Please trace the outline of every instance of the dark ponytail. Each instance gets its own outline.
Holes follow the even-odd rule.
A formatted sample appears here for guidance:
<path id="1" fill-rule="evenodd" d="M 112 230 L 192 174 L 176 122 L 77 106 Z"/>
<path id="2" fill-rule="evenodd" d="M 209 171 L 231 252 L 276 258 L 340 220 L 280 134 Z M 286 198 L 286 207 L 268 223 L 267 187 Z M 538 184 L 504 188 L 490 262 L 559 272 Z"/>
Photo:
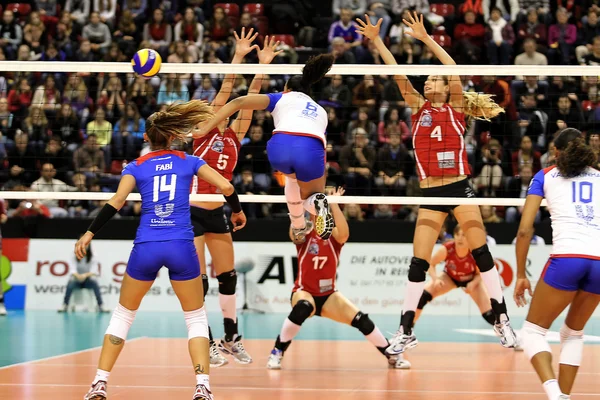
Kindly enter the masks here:
<path id="1" fill-rule="evenodd" d="M 566 128 L 558 134 L 554 141 L 555 147 L 559 152 L 557 158 L 557 167 L 561 174 L 566 177 L 574 177 L 580 175 L 586 168 L 591 167 L 595 168 L 598 162 L 598 158 L 589 145 L 587 145 L 581 131 L 571 128 Z"/>
<path id="2" fill-rule="evenodd" d="M 287 90 L 301 92 L 310 95 L 311 87 L 323 78 L 331 68 L 334 62 L 335 58 L 332 54 L 328 53 L 329 54 L 321 54 L 310 58 L 305 65 L 302 71 L 302 75 L 296 75 L 289 79 L 286 85 Z"/>

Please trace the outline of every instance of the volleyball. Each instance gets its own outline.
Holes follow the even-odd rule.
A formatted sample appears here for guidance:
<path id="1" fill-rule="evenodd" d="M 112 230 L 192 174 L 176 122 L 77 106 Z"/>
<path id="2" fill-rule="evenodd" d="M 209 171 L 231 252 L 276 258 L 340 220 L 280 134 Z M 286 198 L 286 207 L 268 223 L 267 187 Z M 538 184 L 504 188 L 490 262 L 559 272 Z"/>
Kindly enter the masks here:
<path id="1" fill-rule="evenodd" d="M 149 78 L 155 76 L 160 70 L 161 65 L 162 61 L 161 57 L 159 53 L 152 49 L 140 49 L 134 56 L 131 62 L 134 72 L 145 77 Z"/>

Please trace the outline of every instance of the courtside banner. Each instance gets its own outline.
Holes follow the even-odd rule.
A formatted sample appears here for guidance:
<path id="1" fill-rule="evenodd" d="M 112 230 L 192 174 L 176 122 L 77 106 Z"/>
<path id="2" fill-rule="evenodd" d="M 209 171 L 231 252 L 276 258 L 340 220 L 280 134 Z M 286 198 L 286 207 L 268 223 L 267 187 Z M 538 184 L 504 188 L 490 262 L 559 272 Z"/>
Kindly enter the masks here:
<path id="1" fill-rule="evenodd" d="M 62 305 L 67 283 L 70 277 L 69 267 L 74 261 L 73 250 L 75 241 L 68 240 L 31 239 L 3 239 L 5 252 L 0 270 L 5 291 L 11 304 L 24 304 L 25 309 L 57 309 Z M 412 252 L 412 244 L 393 244 L 347 243 L 342 250 L 338 272 L 337 288 L 365 312 L 396 315 L 402 311 L 404 290 Z M 247 273 L 248 305 L 252 308 L 269 312 L 286 312 L 290 310 L 289 299 L 298 268 L 295 246 L 286 242 L 269 243 L 265 242 L 235 242 L 236 263 L 254 267 Z M 97 240 L 92 243 L 94 258 L 100 271 L 98 279 L 106 307 L 112 309 L 117 303 L 122 279 L 132 245 L 131 241 L 117 241 Z M 527 309 L 517 309 L 512 299 L 512 295 L 516 276 L 515 250 L 513 245 L 498 245 L 491 248 L 505 288 L 505 294 L 510 311 L 513 315 L 523 315 Z M 142 303 L 141 310 L 166 311 L 180 311 L 179 303 L 170 285 L 167 271 L 163 269 L 154 285 Z M 428 314 L 479 315 L 479 310 L 462 289 L 456 289 L 428 305 Z M 527 270 L 533 285 L 537 282 L 551 251 L 551 246 L 531 246 Z M 210 287 L 206 303 L 208 311 L 218 311 L 218 281 L 208 259 Z M 242 307 L 244 300 L 243 286 L 244 275 L 238 274 L 238 306 Z M 441 264 L 436 270 L 443 271 Z"/>

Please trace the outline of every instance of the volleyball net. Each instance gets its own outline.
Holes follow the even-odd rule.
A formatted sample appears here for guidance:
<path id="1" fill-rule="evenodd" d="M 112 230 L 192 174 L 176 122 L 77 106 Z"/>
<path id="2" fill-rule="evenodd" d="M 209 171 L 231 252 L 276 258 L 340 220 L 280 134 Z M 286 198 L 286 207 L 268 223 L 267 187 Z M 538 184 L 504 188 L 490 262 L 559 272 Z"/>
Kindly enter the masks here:
<path id="1" fill-rule="evenodd" d="M 536 172 L 554 163 L 553 135 L 568 126 L 582 130 L 596 152 L 600 154 L 599 67 L 595 66 L 447 66 L 420 64 L 399 66 L 335 64 L 327 76 L 313 88 L 313 99 L 327 110 L 327 186 L 345 186 L 347 196 L 331 198 L 331 202 L 375 207 L 389 205 L 395 208 L 431 204 L 469 204 L 510 207 L 523 205 L 528 183 Z M 34 201 L 64 209 L 95 209 L 115 191 L 124 165 L 150 150 L 143 139 L 146 117 L 176 101 L 195 99 L 213 101 L 225 86 L 230 93 L 228 100 L 249 93 L 274 93 L 283 91 L 287 78 L 301 72 L 303 65 L 291 64 L 257 65 L 248 57 L 245 64 L 224 64 L 209 58 L 198 64 L 163 63 L 159 76 L 146 79 L 133 75 L 130 63 L 68 62 L 0 62 L 0 194 L 13 210 Z M 491 120 L 469 120 L 459 149 L 444 149 L 435 143 L 438 159 L 433 161 L 442 169 L 460 160 L 459 152 L 465 152 L 473 186 L 479 197 L 475 199 L 425 198 L 421 196 L 413 143 L 414 131 L 429 124 L 427 117 L 414 122 L 393 75 L 405 75 L 421 94 L 428 76 L 460 75 L 465 92 L 491 96 L 506 111 Z M 266 156 L 266 144 L 273 129 L 273 119 L 269 112 L 258 110 L 244 120 L 247 133 L 243 139 L 233 181 L 244 203 L 279 204 L 284 214 L 283 176 L 272 169 Z M 192 195 L 192 200 L 223 201 L 219 195 Z M 192 153 L 192 141 L 174 144 L 175 148 Z M 432 62 L 426 54 L 421 54 L 422 63 Z M 235 75 L 225 85 L 226 73 Z M 132 194 L 128 200 L 139 200 L 139 194 Z M 245 119 L 241 114 L 232 116 L 230 123 L 236 118 Z M 69 216 L 84 216 L 88 214 L 75 212 Z"/>

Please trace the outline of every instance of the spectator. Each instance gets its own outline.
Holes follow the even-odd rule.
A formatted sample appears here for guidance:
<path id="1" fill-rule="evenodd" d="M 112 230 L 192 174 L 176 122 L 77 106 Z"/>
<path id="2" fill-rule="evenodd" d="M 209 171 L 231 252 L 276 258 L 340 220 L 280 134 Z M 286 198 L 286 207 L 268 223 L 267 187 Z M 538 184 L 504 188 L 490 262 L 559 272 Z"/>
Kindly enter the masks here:
<path id="1" fill-rule="evenodd" d="M 580 44 L 575 50 L 577 59 L 579 64 L 586 64 L 585 56 L 587 56 L 593 49 L 594 39 L 600 35 L 600 26 L 598 12 L 590 8 L 587 15 L 588 17 L 586 22 L 584 22 L 582 28 L 578 29 L 579 39 Z M 596 58 L 600 57 L 600 54 L 596 54 Z"/>
<path id="2" fill-rule="evenodd" d="M 105 161 L 103 152 L 97 144 L 97 137 L 93 134 L 89 134 L 83 145 L 74 152 L 73 157 L 74 171 L 84 173 L 89 177 L 95 178 L 97 174 L 105 172 Z"/>
<path id="3" fill-rule="evenodd" d="M 65 103 L 70 104 L 80 121 L 85 122 L 88 118 L 90 113 L 90 109 L 93 105 L 93 102 L 89 95 L 89 93 L 86 85 L 82 78 L 76 73 L 72 73 L 69 77 L 66 85 L 63 91 L 63 104 Z"/>
<path id="4" fill-rule="evenodd" d="M 548 147 L 548 151 L 544 154 L 541 156 L 540 160 L 541 164 L 541 168 L 543 169 L 547 168 L 556 164 L 556 148 L 553 141 L 550 141 Z"/>
<path id="5" fill-rule="evenodd" d="M 328 153 L 327 159 L 333 161 L 338 161 L 338 154 L 345 142 L 345 124 L 338 117 L 338 110 L 332 107 L 326 107 L 328 118 L 327 133 L 326 137 L 327 141 Z"/>
<path id="6" fill-rule="evenodd" d="M 526 93 L 522 98 L 523 105 L 519 109 L 519 125 L 521 136 L 529 136 L 539 149 L 545 148 L 546 144 L 547 132 L 548 116 L 545 112 L 538 108 L 536 96 L 534 93 Z"/>
<path id="7" fill-rule="evenodd" d="M 368 14 L 372 24 L 376 25 L 379 19 L 382 19 L 382 23 L 380 29 L 380 35 L 382 39 L 385 39 L 388 33 L 392 20 L 387 11 L 386 7 L 391 10 L 391 0 L 367 0 L 368 4 L 368 9 L 367 14 Z"/>
<path id="8" fill-rule="evenodd" d="M 0 45 L 4 50 L 5 54 L 8 59 L 15 59 L 18 47 L 19 47 L 23 39 L 22 27 L 17 22 L 12 11 L 7 9 L 3 13 L 2 23 L 0 26 Z"/>
<path id="9" fill-rule="evenodd" d="M 336 108 L 348 108 L 352 103 L 352 93 L 348 87 L 343 81 L 343 77 L 340 75 L 335 75 L 331 77 L 330 84 L 325 87 L 321 95 L 321 101 L 318 103 L 324 106 L 330 106 Z"/>
<path id="10" fill-rule="evenodd" d="M 48 163 L 53 165 L 56 171 L 56 178 L 62 181 L 66 181 L 71 173 L 72 169 L 70 161 L 70 155 L 66 149 L 62 145 L 61 139 L 57 136 L 52 136 L 49 140 L 43 152 L 41 153 L 38 161 L 42 163 Z"/>
<path id="11" fill-rule="evenodd" d="M 183 41 L 187 49 L 187 53 L 191 56 L 191 62 L 196 62 L 200 59 L 201 50 L 203 46 L 204 32 L 204 26 L 198 22 L 195 12 L 191 7 L 187 7 L 185 11 L 183 19 L 176 24 L 174 30 L 175 36 L 174 34 L 175 41 Z"/>
<path id="12" fill-rule="evenodd" d="M 364 220 L 364 214 L 359 204 L 348 204 L 344 207 L 343 212 L 345 217 L 347 221 L 351 220 L 362 221 Z"/>
<path id="13" fill-rule="evenodd" d="M 14 141 L 10 138 L 14 138 L 14 134 L 13 123 L 14 115 L 9 111 L 8 102 L 7 98 L 0 98 L 0 163 L 6 156 L 6 146 L 12 147 Z"/>
<path id="14" fill-rule="evenodd" d="M 115 20 L 117 8 L 117 0 L 94 0 L 94 12 L 99 13 L 100 21 L 113 29 L 115 26 Z"/>
<path id="15" fill-rule="evenodd" d="M 150 81 L 141 76 L 138 75 L 133 82 L 132 81 L 127 89 L 127 101 L 136 104 L 143 118 L 147 118 L 154 111 L 157 101 L 153 88 Z"/>
<path id="16" fill-rule="evenodd" d="M 122 6 L 123 14 L 125 11 L 130 12 L 133 19 L 135 23 L 138 27 L 143 27 L 146 17 L 146 13 L 148 5 L 147 4 L 147 0 L 124 0 Z"/>
<path id="17" fill-rule="evenodd" d="M 513 172 L 514 176 L 518 176 L 522 170 L 522 166 L 529 165 L 533 174 L 537 173 L 541 168 L 541 154 L 533 148 L 532 142 L 531 138 L 527 136 L 523 136 L 521 140 L 520 149 L 512 153 L 512 162 Z"/>
<path id="18" fill-rule="evenodd" d="M 271 168 L 266 155 L 266 142 L 264 139 L 264 132 L 262 127 L 257 125 L 252 125 L 250 128 L 249 135 L 250 141 L 241 147 L 239 158 L 241 162 L 241 167 L 251 167 L 253 174 L 253 184 L 261 191 L 267 191 L 271 184 L 271 177 L 270 179 Z"/>
<path id="19" fill-rule="evenodd" d="M 51 214 L 47 207 L 38 200 L 33 200 L 31 201 L 22 201 L 12 214 L 11 217 L 16 218 L 28 218 L 32 217 L 51 218 Z"/>
<path id="20" fill-rule="evenodd" d="M 499 223 L 503 222 L 501 218 L 498 216 L 496 208 L 488 205 L 483 205 L 479 207 L 482 217 L 484 223 Z"/>
<path id="21" fill-rule="evenodd" d="M 348 124 L 346 137 L 353 138 L 354 136 L 353 132 L 358 128 L 362 129 L 368 136 L 368 139 L 374 143 L 377 143 L 377 127 L 374 122 L 369 119 L 369 107 L 359 107 L 357 115 L 357 120 L 352 121 Z"/>
<path id="22" fill-rule="evenodd" d="M 547 48 L 547 26 L 539 22 L 537 9 L 533 8 L 530 8 L 527 13 L 527 20 L 519 26 L 517 34 L 519 42 L 522 42 L 526 39 L 530 38 L 535 40 L 537 51 L 545 52 Z"/>
<path id="23" fill-rule="evenodd" d="M 558 108 L 551 111 L 549 118 L 549 132 L 557 132 L 568 127 L 580 130 L 583 130 L 585 120 L 584 122 L 582 111 L 579 107 L 578 102 L 574 105 L 568 94 L 564 93 L 559 97 L 557 104 Z"/>
<path id="24" fill-rule="evenodd" d="M 150 0 L 150 8 L 153 10 L 158 9 L 162 10 L 166 20 L 169 24 L 173 23 L 177 21 L 181 18 L 180 9 L 184 9 L 180 6 L 180 2 L 183 3 L 183 1 L 177 0 Z"/>
<path id="25" fill-rule="evenodd" d="M 332 49 L 332 53 L 335 57 L 335 64 L 356 64 L 356 59 L 354 53 L 348 49 L 347 44 L 343 38 L 340 37 L 336 37 L 332 40 L 331 45 Z"/>
<path id="26" fill-rule="evenodd" d="M 414 175 L 414 161 L 401 141 L 400 133 L 394 132 L 389 134 L 389 142 L 379 149 L 377 156 L 376 168 L 377 172 L 375 179 L 375 183 L 381 194 L 386 196 L 390 195 L 395 196 L 405 195 L 407 181 Z"/>
<path id="27" fill-rule="evenodd" d="M 40 106 L 32 105 L 29 110 L 27 118 L 23 121 L 21 129 L 29 136 L 29 143 L 33 148 L 36 153 L 43 149 L 49 138 L 49 132 L 48 119 Z"/>
<path id="28" fill-rule="evenodd" d="M 444 18 L 430 11 L 429 0 L 392 0 L 392 10 L 395 15 L 403 17 L 403 13 L 407 10 L 411 11 L 415 11 L 419 14 L 423 14 L 428 22 L 434 25 L 440 25 L 444 22 Z"/>
<path id="29" fill-rule="evenodd" d="M 387 110 L 383 121 L 380 121 L 378 127 L 378 143 L 381 144 L 390 143 L 390 131 L 400 133 L 402 142 L 406 143 L 412 139 L 412 135 L 408 127 L 404 121 L 400 119 L 400 112 L 398 108 L 392 107 Z"/>
<path id="30" fill-rule="evenodd" d="M 589 52 L 584 56 L 581 65 L 589 65 L 596 66 L 600 65 L 600 36 L 598 36 L 593 39 L 593 43 L 591 47 L 591 52 Z"/>
<path id="31" fill-rule="evenodd" d="M 495 1 L 495 7 L 493 0 L 482 0 L 482 7 L 484 19 L 486 22 L 490 19 L 495 9 L 500 13 L 500 17 L 511 24 L 515 23 L 520 10 L 518 0 Z"/>
<path id="32" fill-rule="evenodd" d="M 110 166 L 111 158 L 111 151 L 110 153 L 111 142 L 113 135 L 113 127 L 111 122 L 107 121 L 104 109 L 98 108 L 95 113 L 94 119 L 87 124 L 86 129 L 86 134 L 89 136 L 94 136 L 95 140 L 95 145 L 102 151 L 105 158 L 105 164 Z M 120 149 L 117 146 L 117 151 Z"/>
<path id="33" fill-rule="evenodd" d="M 380 119 L 386 119 L 385 116 L 389 108 L 397 107 L 401 118 L 405 123 L 410 130 L 412 125 L 411 118 L 412 112 L 410 108 L 406 106 L 406 104 L 402 96 L 397 83 L 394 78 L 388 78 L 383 86 L 382 101 L 383 99 L 380 109 Z"/>
<path id="34" fill-rule="evenodd" d="M 212 17 L 206 25 L 205 35 L 208 37 L 208 45 L 215 51 L 217 56 L 223 63 L 229 60 L 228 46 L 229 48 L 228 41 L 232 34 L 233 29 L 222 7 L 216 7 Z"/>
<path id="35" fill-rule="evenodd" d="M 86 23 L 90 14 L 90 10 L 91 0 L 66 0 L 65 6 L 65 10 L 70 13 L 71 19 L 75 22 L 82 28 Z"/>
<path id="36" fill-rule="evenodd" d="M 66 288 L 63 306 L 57 311 L 62 313 L 68 311 L 71 296 L 74 290 L 89 289 L 93 290 L 95 295 L 98 306 L 98 311 L 104 313 L 110 312 L 104 308 L 99 285 L 96 278 L 100 274 L 99 269 L 99 264 L 94 258 L 91 245 L 88 245 L 86 251 L 86 255 L 83 259 L 79 260 L 76 257 L 72 257 L 69 270 L 70 274 L 70 278 Z"/>
<path id="37" fill-rule="evenodd" d="M 96 106 L 99 108 L 105 108 L 106 117 L 114 122 L 125 112 L 125 100 L 124 93 L 122 89 L 122 82 L 116 73 L 110 73 L 102 91 L 100 91 Z M 102 87 L 104 80 L 103 76 L 99 81 L 99 87 Z"/>
<path id="38" fill-rule="evenodd" d="M 42 166 L 41 177 L 32 183 L 31 190 L 37 192 L 74 192 L 78 190 L 77 187 L 69 186 L 61 180 L 55 179 L 56 170 L 51 163 L 44 163 Z M 67 210 L 59 206 L 58 200 L 52 199 L 40 200 L 40 202 L 48 208 L 52 217 L 64 218 L 69 216 Z"/>
<path id="39" fill-rule="evenodd" d="M 101 21 L 100 16 L 98 12 L 92 12 L 90 16 L 90 22 L 83 27 L 82 35 L 83 39 L 86 39 L 90 41 L 90 47 L 96 58 L 99 58 L 107 52 L 112 42 L 112 36 L 109 27 Z"/>
<path id="40" fill-rule="evenodd" d="M 40 42 L 47 43 L 47 38 L 46 27 L 40 18 L 40 14 L 36 11 L 32 11 L 27 18 L 28 22 L 23 29 L 23 36 L 24 40 L 28 43 Z M 40 32 L 44 36 L 43 40 L 36 36 L 35 32 Z"/>
<path id="41" fill-rule="evenodd" d="M 114 132 L 112 138 L 114 147 L 118 158 L 122 159 L 124 158 L 130 160 L 137 158 L 137 155 L 142 147 L 144 140 L 143 136 L 145 132 L 145 120 L 141 118 L 139 111 L 133 102 L 126 105 L 126 113 L 117 123 L 114 128 Z"/>
<path id="42" fill-rule="evenodd" d="M 373 218 L 378 219 L 390 219 L 394 218 L 394 211 L 391 205 L 385 204 L 376 204 L 373 213 Z"/>
<path id="43" fill-rule="evenodd" d="M 518 19 L 523 21 L 527 16 L 529 10 L 535 10 L 541 20 L 545 23 L 548 21 L 549 17 L 550 8 L 550 4 L 549 0 L 519 0 L 519 5 L 520 11 Z"/>
<path id="44" fill-rule="evenodd" d="M 10 90 L 7 97 L 9 107 L 9 111 L 17 117 L 24 117 L 27 113 L 32 101 L 33 95 L 30 84 L 26 78 L 21 78 L 13 85 L 13 89 Z"/>
<path id="45" fill-rule="evenodd" d="M 488 56 L 490 63 L 496 65 L 509 65 L 512 51 L 512 46 L 515 40 L 514 32 L 511 25 L 506 20 L 502 18 L 502 13 L 500 7 L 494 7 L 491 12 L 491 16 L 488 21 L 488 25 L 486 37 Z"/>
<path id="46" fill-rule="evenodd" d="M 363 37 L 357 30 L 357 24 L 352 19 L 352 10 L 348 9 L 342 9 L 340 15 L 340 20 L 332 23 L 329 30 L 328 39 L 329 42 L 332 46 L 334 38 L 339 37 L 343 38 L 345 43 L 345 50 L 354 50 L 356 57 L 360 58 L 361 54 Z"/>
<path id="47" fill-rule="evenodd" d="M 56 86 L 56 81 L 54 75 L 47 75 L 45 79 L 44 84 L 37 87 L 33 95 L 32 102 L 32 106 L 41 107 L 45 114 L 49 117 L 53 118 L 60 107 L 61 100 L 61 96 L 60 92 Z"/>
<path id="48" fill-rule="evenodd" d="M 34 171 L 36 171 L 36 154 L 28 147 L 29 139 L 26 133 L 18 131 L 15 136 L 15 148 L 9 152 L 7 157 L 8 161 L 9 180 L 19 184 L 28 186 L 34 181 Z"/>
<path id="49" fill-rule="evenodd" d="M 189 101 L 189 95 L 188 88 L 178 79 L 177 74 L 168 74 L 165 80 L 161 84 L 157 100 L 159 105 L 168 105 L 173 103 L 177 101 Z"/>
<path id="50" fill-rule="evenodd" d="M 354 17 L 362 18 L 366 12 L 367 6 L 367 0 L 333 0 L 332 9 L 334 17 L 339 17 L 343 9 L 348 9 L 352 11 Z"/>
<path id="51" fill-rule="evenodd" d="M 370 145 L 367 133 L 364 129 L 359 127 L 352 131 L 353 142 L 348 144 L 342 148 L 340 155 L 340 164 L 345 182 L 348 188 L 348 192 L 354 192 L 353 195 L 369 195 L 372 182 L 372 177 L 375 164 L 377 157 L 376 150 Z M 359 188 L 363 191 L 359 193 Z"/>
<path id="52" fill-rule="evenodd" d="M 481 152 L 481 160 L 476 163 L 474 186 L 481 197 L 500 197 L 504 179 L 504 174 L 502 168 L 502 148 L 498 140 L 492 138 L 487 144 L 482 147 Z"/>
<path id="53" fill-rule="evenodd" d="M 247 165 L 242 169 L 242 173 L 235 178 L 235 186 L 237 193 L 249 195 L 260 194 L 267 194 L 265 190 L 255 183 L 252 167 Z M 244 213 L 251 218 L 258 218 L 266 216 L 269 214 L 267 204 L 245 203 L 243 206 Z"/>
<path id="54" fill-rule="evenodd" d="M 481 49 L 483 48 L 486 31 L 484 26 L 476 21 L 476 14 L 472 11 L 467 11 L 464 15 L 464 22 L 456 25 L 454 32 L 454 38 L 455 42 L 454 47 L 455 51 L 458 55 L 458 64 L 478 64 L 481 59 Z"/>
<path id="55" fill-rule="evenodd" d="M 213 85 L 212 80 L 209 76 L 205 76 L 202 80 L 201 85 L 194 91 L 193 99 L 197 99 L 206 101 L 210 104 L 216 96 L 217 92 Z"/>
<path id="56" fill-rule="evenodd" d="M 389 50 L 397 57 L 403 53 L 407 54 L 405 58 L 412 58 L 408 56 L 415 55 L 415 56 L 421 53 L 421 48 L 415 39 L 407 33 L 412 31 L 402 20 L 409 18 L 410 12 L 408 9 L 404 9 L 394 25 L 391 27 L 389 35 L 391 45 Z M 409 46 L 411 50 L 409 55 L 408 50 Z M 415 60 L 411 60 L 411 62 Z"/>
<path id="57" fill-rule="evenodd" d="M 82 137 L 80 133 L 80 123 L 71 105 L 67 103 L 63 103 L 60 111 L 55 119 L 53 120 L 51 125 L 52 135 L 59 138 L 67 144 L 67 147 L 70 151 L 74 151 L 82 142 Z"/>
<path id="58" fill-rule="evenodd" d="M 115 39 L 119 49 L 124 53 L 125 58 L 129 59 L 133 57 L 141 40 L 140 30 L 136 24 L 134 17 L 130 10 L 124 10 L 122 13 L 118 23 L 118 29 L 113 34 L 114 39 Z"/>
<path id="59" fill-rule="evenodd" d="M 598 159 L 598 166 L 600 170 L 600 134 L 595 132 L 592 132 L 588 134 L 588 142 L 593 151 L 596 155 Z"/>
<path id="60" fill-rule="evenodd" d="M 518 55 L 515 59 L 515 65 L 548 65 L 548 61 L 546 56 L 540 52 L 536 51 L 536 43 L 535 39 L 529 37 L 524 40 L 523 46 L 524 52 Z"/>
<path id="61" fill-rule="evenodd" d="M 352 104 L 357 107 L 374 107 L 380 102 L 381 94 L 383 90 L 383 86 L 371 75 L 365 75 L 363 80 L 358 85 L 354 87 Z"/>
<path id="62" fill-rule="evenodd" d="M 557 24 L 551 25 L 548 34 L 548 44 L 549 48 L 548 53 L 548 59 L 552 65 L 569 65 L 571 57 L 574 53 L 574 45 L 577 39 L 577 29 L 575 25 L 568 23 L 569 16 L 566 9 L 560 7 L 556 13 Z"/>
<path id="63" fill-rule="evenodd" d="M 88 62 L 94 61 L 95 57 L 93 52 L 92 51 L 92 46 L 90 40 L 84 39 L 81 42 L 79 49 L 76 53 L 75 56 L 75 61 Z"/>
<path id="64" fill-rule="evenodd" d="M 524 164 L 519 167 L 519 171 L 518 175 L 511 179 L 508 186 L 507 197 L 512 198 L 525 198 L 532 178 L 533 178 L 533 170 L 531 164 Z M 506 209 L 505 220 L 509 223 L 514 223 L 519 222 L 523 207 L 519 206 L 520 207 L 509 207 Z M 541 214 L 539 211 L 536 217 L 536 222 L 540 222 Z"/>

